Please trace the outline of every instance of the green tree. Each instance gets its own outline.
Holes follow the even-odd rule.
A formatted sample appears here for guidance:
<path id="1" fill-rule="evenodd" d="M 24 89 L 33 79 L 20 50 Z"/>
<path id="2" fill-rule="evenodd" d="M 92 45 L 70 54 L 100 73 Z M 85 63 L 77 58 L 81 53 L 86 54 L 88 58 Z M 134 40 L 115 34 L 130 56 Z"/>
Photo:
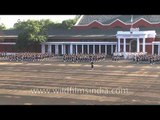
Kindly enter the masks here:
<path id="1" fill-rule="evenodd" d="M 18 22 L 14 24 L 14 28 L 21 31 L 19 32 L 21 33 L 19 33 L 16 45 L 17 49 L 22 50 L 23 50 L 30 46 L 30 45 L 37 44 L 42 43 L 40 42 L 45 42 L 47 39 L 47 28 L 46 26 L 50 24 L 51 21 L 47 20 L 46 21 L 44 20 L 39 21 L 37 20 L 28 20 L 26 21 L 16 21 Z"/>
<path id="2" fill-rule="evenodd" d="M 16 44 L 17 49 L 21 50 L 25 49 L 31 45 L 35 44 L 39 44 L 39 43 L 47 41 L 48 37 L 47 33 L 48 29 L 53 27 L 60 28 L 71 29 L 75 24 L 79 18 L 79 16 L 77 16 L 73 19 L 65 20 L 61 23 L 55 23 L 48 19 L 44 20 L 46 19 L 39 20 L 41 21 L 36 20 L 32 20 L 22 21 L 18 20 L 17 23 L 14 24 L 13 28 L 19 30 L 20 32 L 18 36 L 18 38 Z"/>
<path id="3" fill-rule="evenodd" d="M 76 23 L 78 20 L 80 16 L 78 14 L 77 17 L 76 15 L 74 19 L 70 19 L 62 21 L 62 24 L 61 24 L 63 28 L 71 29 Z"/>
<path id="4" fill-rule="evenodd" d="M 76 23 L 81 16 L 82 15 L 76 15 L 74 19 L 76 20 Z"/>
<path id="5" fill-rule="evenodd" d="M 49 30 L 47 29 L 55 25 L 56 24 L 52 21 L 48 19 L 44 19 L 40 20 L 41 27 L 42 25 L 43 27 L 43 29 Z"/>
<path id="6" fill-rule="evenodd" d="M 6 26 L 2 23 L 0 26 L 0 30 L 6 30 Z"/>

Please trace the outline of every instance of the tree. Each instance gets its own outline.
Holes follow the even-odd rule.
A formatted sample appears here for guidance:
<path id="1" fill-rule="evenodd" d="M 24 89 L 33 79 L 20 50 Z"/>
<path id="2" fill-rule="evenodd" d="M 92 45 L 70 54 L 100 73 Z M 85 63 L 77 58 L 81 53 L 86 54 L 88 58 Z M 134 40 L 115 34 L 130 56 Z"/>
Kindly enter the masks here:
<path id="1" fill-rule="evenodd" d="M 80 16 L 77 15 L 74 19 L 70 19 L 62 21 L 62 27 L 64 28 L 71 29 L 76 23 Z"/>
<path id="2" fill-rule="evenodd" d="M 6 30 L 6 26 L 2 23 L 0 26 L 0 30 Z"/>
<path id="3" fill-rule="evenodd" d="M 18 22 L 14 24 L 14 28 L 20 31 L 20 33 L 19 33 L 16 45 L 17 49 L 22 50 L 23 50 L 30 46 L 30 45 L 37 44 L 42 43 L 40 42 L 45 42 L 47 39 L 47 28 L 46 26 L 52 23 L 50 22 L 52 21 L 46 20 L 40 20 L 42 21 L 34 20 L 29 20 L 25 21 L 18 21 Z"/>
<path id="4" fill-rule="evenodd" d="M 62 27 L 69 29 L 71 29 L 75 23 L 74 19 L 70 19 L 68 20 L 64 20 L 62 23 Z"/>
<path id="5" fill-rule="evenodd" d="M 71 29 L 75 24 L 79 18 L 79 16 L 77 16 L 73 19 L 65 20 L 61 23 L 55 23 L 51 21 L 48 19 L 45 20 L 43 19 L 39 21 L 37 20 L 32 20 L 22 21 L 18 20 L 17 23 L 14 24 L 13 28 L 19 30 L 20 32 L 18 36 L 17 42 L 16 43 L 16 47 L 20 50 L 21 50 L 25 49 L 31 45 L 35 44 L 39 44 L 39 43 L 47 41 L 48 37 L 47 33 L 48 29 L 53 27 L 60 28 Z"/>

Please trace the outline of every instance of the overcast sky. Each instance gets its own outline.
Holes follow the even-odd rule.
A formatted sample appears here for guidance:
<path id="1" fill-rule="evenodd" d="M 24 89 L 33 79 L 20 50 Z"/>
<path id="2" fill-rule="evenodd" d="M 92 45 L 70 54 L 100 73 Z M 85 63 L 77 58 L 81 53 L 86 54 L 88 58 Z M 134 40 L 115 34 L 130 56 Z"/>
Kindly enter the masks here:
<path id="1" fill-rule="evenodd" d="M 6 28 L 10 28 L 13 27 L 14 23 L 16 23 L 19 18 L 21 21 L 31 19 L 36 20 L 45 19 L 49 19 L 55 22 L 62 22 L 64 20 L 68 19 L 72 19 L 77 15 L 0 15 L 0 25 L 1 23 L 5 24 Z"/>

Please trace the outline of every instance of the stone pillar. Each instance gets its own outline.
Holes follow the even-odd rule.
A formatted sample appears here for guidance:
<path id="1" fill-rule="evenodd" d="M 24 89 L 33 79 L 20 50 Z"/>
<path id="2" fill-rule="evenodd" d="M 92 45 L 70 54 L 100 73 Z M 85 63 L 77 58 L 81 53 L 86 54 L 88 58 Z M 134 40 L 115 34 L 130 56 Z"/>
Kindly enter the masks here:
<path id="1" fill-rule="evenodd" d="M 99 52 L 101 55 L 101 45 L 99 45 Z"/>
<path id="2" fill-rule="evenodd" d="M 154 44 L 152 42 L 152 55 L 154 55 Z"/>
<path id="3" fill-rule="evenodd" d="M 93 45 L 93 54 L 95 54 L 95 45 Z"/>
<path id="4" fill-rule="evenodd" d="M 76 43 L 76 56 L 78 52 L 78 50 L 77 47 L 78 49 L 77 45 Z"/>
<path id="5" fill-rule="evenodd" d="M 58 52 L 58 45 L 55 45 L 55 53 L 57 56 Z"/>
<path id="6" fill-rule="evenodd" d="M 111 45 L 111 54 L 113 54 L 113 45 Z"/>
<path id="7" fill-rule="evenodd" d="M 123 49 L 124 54 L 126 51 L 126 38 L 124 38 Z"/>
<path id="8" fill-rule="evenodd" d="M 73 52 L 73 46 L 74 45 L 70 44 L 70 53 L 72 56 Z"/>
<path id="9" fill-rule="evenodd" d="M 105 55 L 107 55 L 107 45 L 105 45 Z"/>
<path id="10" fill-rule="evenodd" d="M 89 45 L 87 45 L 87 50 L 89 55 Z"/>
<path id="11" fill-rule="evenodd" d="M 118 38 L 118 52 L 120 52 L 120 38 Z"/>
<path id="12" fill-rule="evenodd" d="M 82 43 L 82 54 L 84 54 L 84 45 Z"/>
<path id="13" fill-rule="evenodd" d="M 61 51 L 62 55 L 65 53 L 64 52 L 64 47 L 62 43 L 61 48 L 62 53 Z"/>
<path id="14" fill-rule="evenodd" d="M 139 38 L 137 38 L 137 52 L 140 52 L 140 45 Z"/>
<path id="15" fill-rule="evenodd" d="M 48 48 L 48 54 L 49 54 L 53 53 L 51 51 L 51 45 L 49 43 Z"/>
<path id="16" fill-rule="evenodd" d="M 66 54 L 66 46 L 67 45 L 63 44 L 63 54 Z"/>
<path id="17" fill-rule="evenodd" d="M 145 52 L 145 38 L 143 38 L 143 52 Z"/>
<path id="18" fill-rule="evenodd" d="M 160 55 L 160 45 L 158 45 L 158 55 Z"/>
<path id="19" fill-rule="evenodd" d="M 45 52 L 45 44 L 41 44 L 41 53 L 44 54 Z"/>

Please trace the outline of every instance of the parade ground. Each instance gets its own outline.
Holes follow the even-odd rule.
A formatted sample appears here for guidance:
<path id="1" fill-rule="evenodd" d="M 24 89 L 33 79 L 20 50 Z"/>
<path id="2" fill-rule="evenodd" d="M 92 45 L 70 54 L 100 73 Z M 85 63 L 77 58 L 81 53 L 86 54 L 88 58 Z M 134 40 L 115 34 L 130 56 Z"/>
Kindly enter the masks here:
<path id="1" fill-rule="evenodd" d="M 160 105 L 160 64 L 136 64 L 129 61 L 121 60 L 117 62 L 117 61 L 106 60 L 94 63 L 94 70 L 91 69 L 90 63 L 79 63 L 65 62 L 56 59 L 56 60 L 36 62 L 8 62 L 6 61 L 0 62 L 0 105 Z"/>

